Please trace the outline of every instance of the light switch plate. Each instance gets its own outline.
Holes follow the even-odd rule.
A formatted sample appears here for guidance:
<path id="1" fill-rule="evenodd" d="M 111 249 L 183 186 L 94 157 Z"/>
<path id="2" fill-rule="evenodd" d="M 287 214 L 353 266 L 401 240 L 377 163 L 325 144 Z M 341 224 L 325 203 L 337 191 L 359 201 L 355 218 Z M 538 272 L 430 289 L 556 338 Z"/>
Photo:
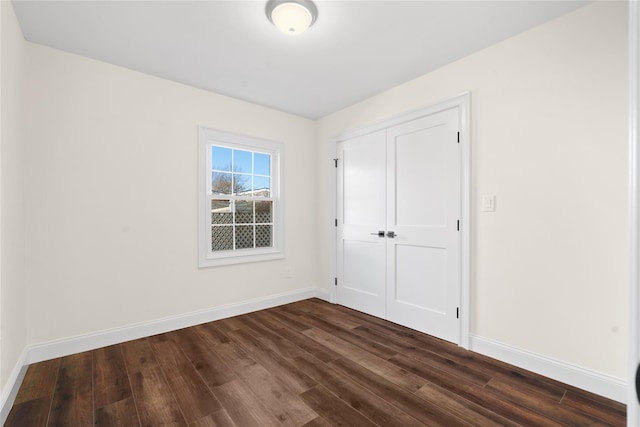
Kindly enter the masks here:
<path id="1" fill-rule="evenodd" d="M 495 212 L 496 208 L 496 196 L 494 195 L 484 195 L 482 201 L 483 211 L 486 212 Z"/>

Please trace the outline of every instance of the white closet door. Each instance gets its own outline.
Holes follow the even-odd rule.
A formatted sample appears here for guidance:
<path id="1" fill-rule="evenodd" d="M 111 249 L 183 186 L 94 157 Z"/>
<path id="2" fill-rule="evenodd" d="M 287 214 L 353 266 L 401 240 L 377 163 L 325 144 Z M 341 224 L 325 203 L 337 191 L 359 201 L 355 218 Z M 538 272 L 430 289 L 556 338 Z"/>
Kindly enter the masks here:
<path id="1" fill-rule="evenodd" d="M 460 298 L 460 240 L 458 228 L 461 194 L 458 108 L 453 108 L 338 143 L 337 206 L 338 210 L 337 255 L 338 276 L 337 297 L 338 303 L 456 343 L 460 342 L 460 324 L 457 314 Z"/>
<path id="2" fill-rule="evenodd" d="M 384 237 L 379 237 L 377 233 L 385 230 L 386 218 L 386 132 L 384 130 L 338 143 L 338 237 L 337 260 L 338 272 L 337 303 L 378 317 L 385 318 L 385 291 L 386 243 Z"/>
<path id="3" fill-rule="evenodd" d="M 460 168 L 458 136 L 458 109 L 450 109 L 387 129 L 387 225 L 388 235 L 387 242 L 386 319 L 458 344 L 460 323 L 457 314 L 460 297 L 460 253 L 458 224 L 460 208 Z"/>

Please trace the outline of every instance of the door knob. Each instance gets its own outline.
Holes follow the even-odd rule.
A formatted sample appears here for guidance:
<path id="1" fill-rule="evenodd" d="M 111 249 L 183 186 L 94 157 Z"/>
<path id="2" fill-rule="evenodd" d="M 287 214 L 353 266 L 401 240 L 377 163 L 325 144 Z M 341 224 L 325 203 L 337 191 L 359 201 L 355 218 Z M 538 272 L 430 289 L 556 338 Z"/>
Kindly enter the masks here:
<path id="1" fill-rule="evenodd" d="M 375 233 L 369 233 L 372 235 L 377 235 L 379 237 L 384 237 L 385 233 L 385 232 L 381 230 L 382 231 L 379 231 Z"/>
<path id="2" fill-rule="evenodd" d="M 388 238 L 393 238 L 397 236 L 394 231 L 388 231 L 386 234 Z"/>

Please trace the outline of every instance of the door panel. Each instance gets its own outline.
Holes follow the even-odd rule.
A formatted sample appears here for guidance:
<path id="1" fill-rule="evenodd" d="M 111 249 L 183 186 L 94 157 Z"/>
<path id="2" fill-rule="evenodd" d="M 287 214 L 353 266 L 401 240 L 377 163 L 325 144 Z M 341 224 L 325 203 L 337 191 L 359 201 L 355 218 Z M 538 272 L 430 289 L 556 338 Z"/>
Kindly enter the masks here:
<path id="1" fill-rule="evenodd" d="M 415 132 L 397 136 L 394 144 L 396 165 L 395 182 L 396 195 L 395 202 L 396 225 L 444 225 L 447 217 L 446 194 L 447 194 L 445 165 L 442 161 L 446 151 L 448 130 L 445 124 L 440 124 L 432 128 L 419 130 Z"/>
<path id="2" fill-rule="evenodd" d="M 386 183 L 385 179 L 386 161 L 386 154 L 384 150 L 384 132 L 380 132 L 365 136 L 357 139 L 342 143 L 341 158 L 341 169 L 344 175 L 342 180 L 343 198 L 343 223 L 353 226 L 384 226 L 386 219 L 385 205 L 386 201 L 384 196 Z"/>
<path id="3" fill-rule="evenodd" d="M 343 245 L 343 253 L 344 263 L 342 281 L 344 289 L 351 291 L 363 293 L 376 297 L 381 297 L 384 289 L 378 284 L 385 275 L 384 262 L 378 262 L 384 256 L 383 249 L 383 244 L 380 242 L 374 242 L 351 240 L 345 239 Z M 367 269 L 362 267 L 367 265 Z"/>
<path id="4" fill-rule="evenodd" d="M 386 250 L 385 239 L 378 237 L 377 232 L 385 229 L 386 218 L 386 133 L 384 130 L 339 143 L 338 148 L 338 231 L 337 265 L 338 271 L 337 303 L 383 318 L 386 316 L 385 309 Z"/>
<path id="5" fill-rule="evenodd" d="M 444 314 L 446 310 L 446 264 L 447 258 L 446 249 L 406 245 L 395 245 L 396 270 L 395 281 L 395 298 L 399 303 L 412 306 L 422 310 L 428 310 L 437 314 Z"/>
<path id="6" fill-rule="evenodd" d="M 459 234 L 457 229 L 460 207 L 460 168 L 457 135 L 458 128 L 457 109 L 453 109 L 431 115 L 387 129 L 387 229 L 396 233 L 396 238 L 387 238 L 387 319 L 392 321 L 453 342 L 459 342 L 459 321 L 457 317 L 460 287 L 459 258 Z"/>

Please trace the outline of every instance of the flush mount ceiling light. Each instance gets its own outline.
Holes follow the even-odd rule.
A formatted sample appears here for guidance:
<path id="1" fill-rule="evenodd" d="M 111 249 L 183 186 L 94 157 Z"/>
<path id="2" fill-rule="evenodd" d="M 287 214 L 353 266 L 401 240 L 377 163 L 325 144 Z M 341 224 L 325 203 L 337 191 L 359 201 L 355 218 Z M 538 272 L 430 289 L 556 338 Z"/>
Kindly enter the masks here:
<path id="1" fill-rule="evenodd" d="M 308 29 L 316 20 L 318 12 L 314 3 L 310 0 L 269 0 L 266 5 L 266 14 L 270 21 L 282 32 L 289 35 L 297 35 Z"/>

